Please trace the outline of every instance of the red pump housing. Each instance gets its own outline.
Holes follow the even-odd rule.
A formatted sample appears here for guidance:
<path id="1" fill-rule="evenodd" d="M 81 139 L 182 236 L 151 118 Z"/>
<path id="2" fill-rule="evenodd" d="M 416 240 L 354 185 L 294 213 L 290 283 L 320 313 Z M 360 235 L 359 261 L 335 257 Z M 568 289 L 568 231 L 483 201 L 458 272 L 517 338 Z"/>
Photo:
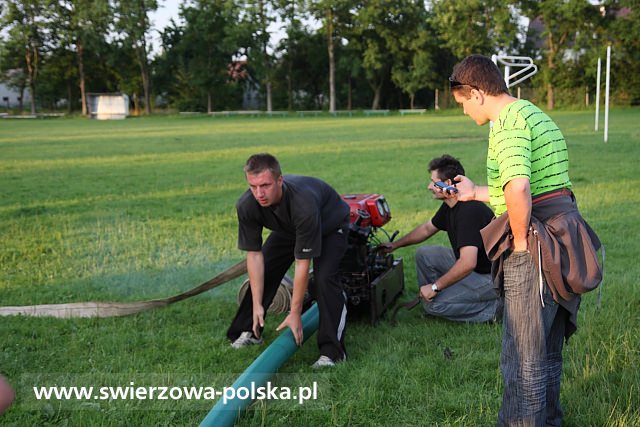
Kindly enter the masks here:
<path id="1" fill-rule="evenodd" d="M 358 225 L 362 227 L 372 226 L 373 227 L 380 227 L 391 221 L 391 214 L 389 206 L 384 196 L 377 194 L 346 194 L 341 197 L 350 206 L 350 222 Z"/>

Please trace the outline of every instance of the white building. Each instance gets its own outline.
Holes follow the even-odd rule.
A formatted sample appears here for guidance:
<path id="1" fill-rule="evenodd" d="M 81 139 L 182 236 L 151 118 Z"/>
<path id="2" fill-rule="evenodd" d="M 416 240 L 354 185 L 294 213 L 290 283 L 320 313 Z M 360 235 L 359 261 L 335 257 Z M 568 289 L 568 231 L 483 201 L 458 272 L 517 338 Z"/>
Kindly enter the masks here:
<path id="1" fill-rule="evenodd" d="M 20 95 L 19 92 L 9 87 L 2 83 L 0 83 L 0 109 L 14 108 L 18 107 L 20 103 L 19 99 Z M 30 95 L 28 89 L 25 89 L 23 96 L 23 106 L 27 106 L 30 105 Z"/>
<path id="2" fill-rule="evenodd" d="M 129 98 L 127 95 L 118 93 L 87 93 L 87 103 L 90 117 L 101 120 L 120 119 L 126 118 L 129 114 Z"/>

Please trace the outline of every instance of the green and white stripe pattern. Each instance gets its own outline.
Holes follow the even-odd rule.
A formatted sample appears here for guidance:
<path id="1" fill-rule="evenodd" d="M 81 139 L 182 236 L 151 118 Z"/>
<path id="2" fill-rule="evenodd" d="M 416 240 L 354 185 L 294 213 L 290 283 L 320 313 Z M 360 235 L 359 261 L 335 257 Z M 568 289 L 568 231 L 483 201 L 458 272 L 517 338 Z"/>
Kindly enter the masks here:
<path id="1" fill-rule="evenodd" d="M 532 196 L 561 188 L 571 188 L 568 172 L 568 152 L 564 136 L 550 117 L 529 101 L 518 100 L 505 107 L 490 130 L 487 160 L 487 172 L 490 203 L 497 216 L 506 211 L 503 188 L 511 180 L 517 178 L 529 178 Z"/>

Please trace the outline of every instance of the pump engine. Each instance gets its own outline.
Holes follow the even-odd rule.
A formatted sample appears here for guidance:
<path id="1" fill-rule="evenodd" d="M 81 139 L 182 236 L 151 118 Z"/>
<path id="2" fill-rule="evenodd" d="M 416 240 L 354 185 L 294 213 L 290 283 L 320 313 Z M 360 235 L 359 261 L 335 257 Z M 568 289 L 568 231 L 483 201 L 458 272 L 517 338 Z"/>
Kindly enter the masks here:
<path id="1" fill-rule="evenodd" d="M 341 197 L 350 207 L 350 226 L 348 239 L 348 248 L 340 266 L 340 279 L 343 284 L 348 300 L 350 312 L 368 312 L 371 323 L 375 323 L 379 318 L 395 301 L 402 293 L 404 289 L 404 279 L 402 258 L 396 258 L 391 254 L 383 254 L 378 249 L 379 244 L 385 241 L 392 241 L 398 232 L 390 236 L 382 227 L 391 220 L 391 214 L 389 206 L 384 196 L 377 194 L 346 194 Z M 381 234 L 385 234 L 382 238 L 387 240 L 381 240 Z"/>
<path id="2" fill-rule="evenodd" d="M 339 267 L 339 276 L 347 297 L 350 316 L 367 315 L 373 325 L 404 291 L 404 279 L 402 258 L 396 258 L 391 254 L 384 254 L 376 249 L 384 240 L 380 240 L 381 233 L 387 241 L 392 241 L 398 232 L 390 236 L 382 227 L 391 220 L 390 208 L 384 196 L 377 194 L 346 194 L 341 197 L 350 206 L 350 222 L 348 236 L 348 247 Z M 274 299 L 268 310 L 275 313 L 285 312 L 289 309 L 293 290 L 293 281 L 285 275 Z M 238 305 L 242 301 L 244 294 L 251 288 L 247 278 L 238 292 Z M 307 293 L 304 304 L 306 309 L 312 304 L 311 296 Z M 313 282 L 313 272 L 308 279 Z"/>

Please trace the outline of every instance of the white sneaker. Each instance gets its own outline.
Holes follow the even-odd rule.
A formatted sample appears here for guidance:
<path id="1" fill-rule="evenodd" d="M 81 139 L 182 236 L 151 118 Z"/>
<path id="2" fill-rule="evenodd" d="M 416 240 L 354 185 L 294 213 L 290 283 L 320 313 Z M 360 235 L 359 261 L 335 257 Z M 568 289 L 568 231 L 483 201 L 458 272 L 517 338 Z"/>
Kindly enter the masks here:
<path id="1" fill-rule="evenodd" d="M 258 345 L 263 343 L 263 338 L 254 338 L 252 332 L 242 332 L 240 335 L 231 345 L 234 349 L 239 349 L 251 345 Z"/>
<path id="2" fill-rule="evenodd" d="M 312 366 L 312 368 L 316 369 L 324 367 L 331 367 L 336 365 L 336 363 L 332 359 L 327 356 L 323 355 L 322 354 Z"/>

